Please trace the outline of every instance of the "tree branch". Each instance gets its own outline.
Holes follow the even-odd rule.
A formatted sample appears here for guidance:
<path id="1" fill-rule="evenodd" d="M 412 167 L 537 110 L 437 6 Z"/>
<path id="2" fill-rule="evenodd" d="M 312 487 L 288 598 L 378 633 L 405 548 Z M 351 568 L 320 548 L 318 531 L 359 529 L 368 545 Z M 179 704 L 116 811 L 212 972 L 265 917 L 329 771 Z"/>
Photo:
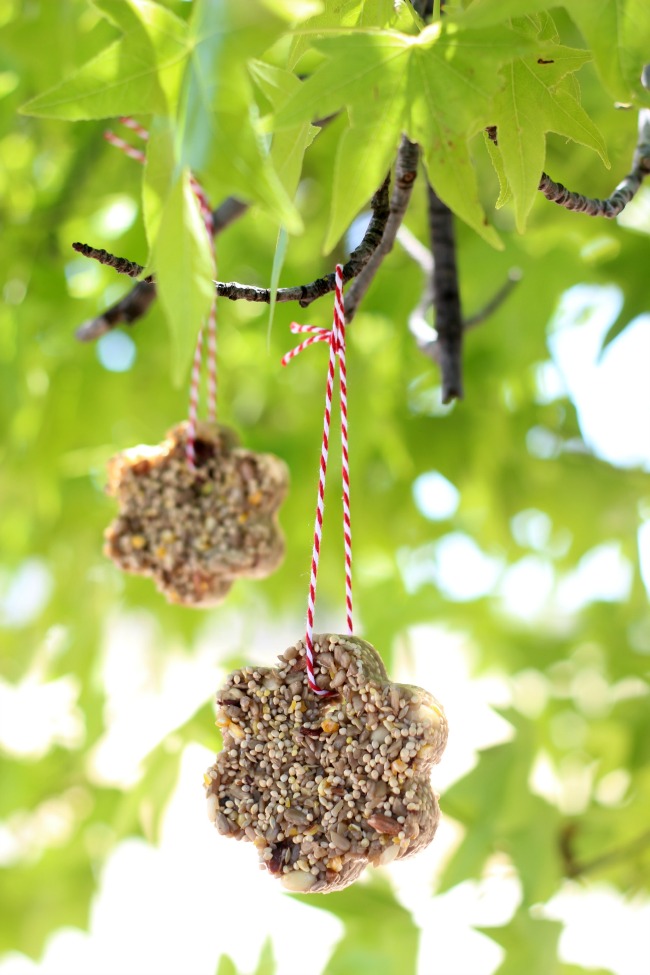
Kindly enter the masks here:
<path id="1" fill-rule="evenodd" d="M 374 195 L 371 204 L 373 216 L 360 244 L 350 255 L 349 259 L 343 266 L 343 281 L 348 281 L 360 274 L 365 267 L 380 244 L 390 214 L 388 189 L 389 175 Z M 276 295 L 276 302 L 287 302 L 296 301 L 303 308 L 309 306 L 313 301 L 335 290 L 335 273 L 330 273 L 308 284 L 278 289 Z M 227 283 L 217 282 L 217 295 L 233 300 L 243 300 L 270 303 L 271 290 L 232 282 Z"/>
<path id="2" fill-rule="evenodd" d="M 633 158 L 631 171 L 617 186 L 611 195 L 605 199 L 591 198 L 567 189 L 563 184 L 556 182 L 543 171 L 538 188 L 548 200 L 571 211 L 584 213 L 590 216 L 612 219 L 618 216 L 637 193 L 644 179 L 650 172 L 650 109 L 641 109 L 639 113 L 638 139 Z M 490 126 L 486 131 L 491 140 L 498 146 L 496 126 Z"/>
<path id="3" fill-rule="evenodd" d="M 433 279 L 434 259 L 432 253 L 403 225 L 399 231 L 397 238 L 412 259 L 420 266 L 425 276 L 425 284 L 420 301 L 409 317 L 409 330 L 414 337 L 420 350 L 435 363 L 439 365 L 439 351 L 437 330 L 427 321 L 427 314 L 433 303 Z M 509 270 L 507 279 L 494 295 L 473 315 L 463 320 L 463 332 L 475 327 L 491 317 L 506 300 L 516 285 L 522 279 L 522 271 L 518 268 L 514 267 Z"/>
<path id="4" fill-rule="evenodd" d="M 429 230 L 434 261 L 431 290 L 435 314 L 437 360 L 440 366 L 442 385 L 442 403 L 446 404 L 463 396 L 462 379 L 462 348 L 463 328 L 456 256 L 456 246 L 452 212 L 440 199 L 429 183 L 428 193 Z"/>
<path id="5" fill-rule="evenodd" d="M 156 286 L 150 277 L 137 283 L 134 288 L 99 316 L 84 323 L 78 328 L 75 334 L 80 341 L 93 341 L 113 328 L 121 324 L 131 325 L 144 315 L 156 297 Z M 93 258 L 116 269 L 120 273 L 125 273 L 132 277 L 138 277 L 143 271 L 142 266 L 122 258 L 115 258 L 107 252 L 93 249 L 84 244 L 73 244 L 73 248 L 85 256 Z M 222 232 L 232 223 L 246 212 L 248 205 L 233 197 L 229 197 L 212 212 L 215 237 Z M 120 262 L 120 266 L 113 262 Z"/>
<path id="6" fill-rule="evenodd" d="M 348 261 L 343 267 L 343 280 L 348 281 L 360 274 L 380 244 L 390 215 L 389 198 L 389 175 L 374 195 L 371 204 L 373 214 L 369 225 L 359 246 L 351 253 Z M 138 284 L 132 292 L 97 319 L 85 323 L 77 332 L 77 338 L 90 341 L 121 322 L 131 323 L 145 311 L 155 296 L 155 284 L 149 279 Z M 301 307 L 306 307 L 318 298 L 335 290 L 335 273 L 330 273 L 308 284 L 278 289 L 276 295 L 276 302 L 297 301 Z M 241 300 L 270 303 L 271 290 L 242 284 L 235 282 L 215 282 L 217 295 L 234 301 Z M 86 256 L 114 268 L 120 273 L 137 276 L 145 269 L 141 265 L 91 247 L 86 244 L 74 244 L 74 249 Z M 142 303 L 142 311 L 139 311 L 138 301 Z M 146 285 L 151 290 L 144 290 L 141 285 Z"/>
<path id="7" fill-rule="evenodd" d="M 575 878 L 629 859 L 635 856 L 650 846 L 650 829 L 627 844 L 609 851 L 589 861 L 581 862 L 576 860 L 573 851 L 573 842 L 577 829 L 577 823 L 569 823 L 561 833 L 559 841 L 560 850 L 566 875 L 571 878 Z"/>
<path id="8" fill-rule="evenodd" d="M 85 257 L 93 259 L 102 265 L 110 267 L 117 271 L 117 273 L 134 278 L 138 278 L 144 270 L 144 266 L 125 258 L 117 256 L 103 249 L 94 248 L 90 245 L 78 242 L 74 242 L 72 245 L 73 250 Z M 149 284 L 153 279 L 151 275 L 144 279 Z"/>
<path id="9" fill-rule="evenodd" d="M 417 176 L 417 169 L 419 157 L 419 146 L 402 136 L 395 169 L 395 181 L 390 201 L 389 213 L 380 242 L 359 274 L 345 296 L 345 317 L 347 322 L 351 321 L 384 259 L 392 249 L 411 197 L 414 182 Z"/>

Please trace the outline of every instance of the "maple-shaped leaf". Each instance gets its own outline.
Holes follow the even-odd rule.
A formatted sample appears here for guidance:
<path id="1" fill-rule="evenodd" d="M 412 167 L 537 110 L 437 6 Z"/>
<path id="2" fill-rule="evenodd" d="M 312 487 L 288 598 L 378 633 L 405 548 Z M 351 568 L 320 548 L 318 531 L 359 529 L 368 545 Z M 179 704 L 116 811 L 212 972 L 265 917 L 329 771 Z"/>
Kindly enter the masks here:
<path id="1" fill-rule="evenodd" d="M 296 31 L 290 50 L 288 60 L 288 67 L 293 69 L 318 35 L 345 28 L 383 28 L 395 25 L 396 11 L 392 0 L 339 0 L 333 2 L 324 3 L 324 9 L 304 23 L 300 29 Z"/>
<path id="2" fill-rule="evenodd" d="M 501 69 L 518 54 L 529 49 L 531 42 L 522 34 L 506 29 L 460 30 L 452 23 L 443 31 L 439 23 L 424 30 L 413 46 L 407 95 L 411 107 L 407 128 L 408 137 L 421 144 L 425 166 L 431 183 L 442 200 L 490 243 L 500 247 L 496 232 L 489 226 L 479 199 L 477 183 L 468 143 L 475 134 L 492 123 L 494 99 L 503 84 Z"/>
<path id="3" fill-rule="evenodd" d="M 609 167 L 605 144 L 600 132 L 579 103 L 570 72 L 577 70 L 589 58 L 584 52 L 556 46 L 544 50 L 543 56 L 517 58 L 503 69 L 507 84 L 495 97 L 493 122 L 497 126 L 499 145 L 505 174 L 514 196 L 517 227 L 522 232 L 536 196 L 546 157 L 546 132 L 554 132 L 595 150 Z"/>
<path id="4" fill-rule="evenodd" d="M 313 75 L 303 83 L 278 111 L 272 121 L 274 131 L 280 132 L 305 120 L 329 115 L 347 107 L 350 127 L 343 132 L 338 146 L 333 178 L 330 220 L 324 248 L 328 252 L 381 183 L 392 162 L 407 116 L 406 96 L 408 62 L 412 38 L 398 33 L 384 31 L 360 32 L 315 40 L 314 44 L 327 58 Z"/>
<path id="5" fill-rule="evenodd" d="M 506 23 L 512 18 L 527 18 L 543 10 L 563 6 L 582 34 L 591 49 L 596 69 L 612 97 L 622 102 L 633 101 L 643 104 L 650 104 L 650 94 L 642 87 L 640 79 L 643 66 L 648 62 L 648 38 L 650 34 L 650 5 L 644 0 L 541 0 L 473 0 L 465 11 L 453 12 L 461 21 L 474 26 L 492 26 Z"/>
<path id="6" fill-rule="evenodd" d="M 355 201 L 357 210 L 367 202 L 370 181 L 359 179 L 364 159 L 376 185 L 380 181 L 392 151 L 403 132 L 422 145 L 424 162 L 430 181 L 443 201 L 489 242 L 498 246 L 498 235 L 488 223 L 479 199 L 468 143 L 473 136 L 492 121 L 492 101 L 502 83 L 499 69 L 517 55 L 531 49 L 532 41 L 520 33 L 506 29 L 473 31 L 438 23 L 426 28 L 416 37 L 394 31 L 358 31 L 316 40 L 313 45 L 327 58 L 275 116 L 272 127 L 280 129 L 310 118 L 347 108 L 352 132 L 357 127 L 358 133 L 343 136 L 332 191 L 332 220 L 327 240 L 328 247 L 342 230 L 344 220 L 355 216 L 348 182 L 351 170 L 358 186 L 363 186 L 363 196 Z M 381 135 L 376 147 L 368 135 L 379 118 Z"/>
<path id="7" fill-rule="evenodd" d="M 509 923 L 501 927 L 483 927 L 477 928 L 506 950 L 505 958 L 494 975 L 559 975 L 560 967 L 557 952 L 558 941 L 563 927 L 561 922 L 542 919 L 533 919 L 527 910 L 520 908 Z"/>
<path id="8" fill-rule="evenodd" d="M 535 725 L 511 709 L 499 712 L 517 729 L 512 741 L 493 746 L 480 752 L 478 763 L 471 772 L 452 786 L 445 795 L 444 812 L 464 825 L 466 832 L 464 839 L 447 863 L 438 883 L 438 892 L 446 890 L 470 877 L 481 878 L 488 857 L 496 852 L 507 853 L 521 879 L 524 903 L 533 904 L 548 898 L 556 889 L 561 877 L 561 864 L 557 839 L 560 833 L 560 815 L 557 809 L 526 787 L 537 753 Z"/>
<path id="9" fill-rule="evenodd" d="M 186 24 L 169 10 L 149 0 L 94 0 L 94 4 L 122 33 L 123 37 L 111 44 L 59 85 L 31 100 L 21 110 L 26 114 L 72 120 L 96 119 L 156 112 L 162 115 L 175 111 L 188 46 Z"/>
<path id="10" fill-rule="evenodd" d="M 260 54 L 286 29 L 288 19 L 310 15 L 317 7 L 312 0 L 251 0 L 243 5 L 239 0 L 196 0 L 188 24 L 153 0 L 93 0 L 96 7 L 122 32 L 122 36 L 54 89 L 32 100 L 24 108 L 25 113 L 74 120 L 137 115 L 152 116 L 172 123 L 173 156 L 170 160 L 166 142 L 164 162 L 155 161 L 156 145 L 149 148 L 148 161 L 156 176 L 157 190 L 148 202 L 148 233 L 155 226 L 166 197 L 181 168 L 188 166 L 207 182 L 208 191 L 221 196 L 231 193 L 262 205 L 293 230 L 300 230 L 301 221 L 265 152 L 254 125 L 254 103 L 246 61 Z"/>

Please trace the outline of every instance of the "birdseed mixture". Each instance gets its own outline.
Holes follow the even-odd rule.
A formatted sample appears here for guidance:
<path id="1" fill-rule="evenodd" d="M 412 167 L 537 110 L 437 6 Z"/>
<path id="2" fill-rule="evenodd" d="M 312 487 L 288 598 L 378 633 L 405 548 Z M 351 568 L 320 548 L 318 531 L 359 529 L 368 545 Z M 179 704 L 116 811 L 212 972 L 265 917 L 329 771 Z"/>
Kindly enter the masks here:
<path id="1" fill-rule="evenodd" d="M 198 423 L 195 438 L 196 470 L 190 470 L 186 457 L 187 423 L 181 423 L 168 432 L 167 439 L 157 446 L 140 445 L 119 453 L 108 462 L 108 493 L 116 497 L 121 511 L 105 533 L 105 553 L 124 571 L 151 576 L 170 602 L 201 608 L 221 603 L 237 577 L 261 578 L 271 573 L 283 559 L 284 544 L 276 513 L 288 490 L 288 470 L 284 462 L 271 454 L 258 454 L 240 447 L 234 430 L 211 423 Z"/>
<path id="2" fill-rule="evenodd" d="M 305 673 L 305 649 L 303 640 L 285 651 L 275 668 L 247 667 L 230 674 L 217 697 L 217 723 L 223 735 L 223 748 L 204 777 L 209 817 L 221 834 L 254 843 L 262 866 L 279 879 L 290 892 L 327 892 L 351 885 L 368 864 L 381 865 L 413 855 L 431 843 L 439 821 L 439 806 L 429 780 L 432 766 L 439 761 L 447 741 L 447 723 L 442 708 L 431 694 L 415 686 L 390 683 L 380 657 L 371 645 L 356 637 L 331 634 L 314 636 L 316 683 L 334 693 L 320 698 L 309 690 Z"/>

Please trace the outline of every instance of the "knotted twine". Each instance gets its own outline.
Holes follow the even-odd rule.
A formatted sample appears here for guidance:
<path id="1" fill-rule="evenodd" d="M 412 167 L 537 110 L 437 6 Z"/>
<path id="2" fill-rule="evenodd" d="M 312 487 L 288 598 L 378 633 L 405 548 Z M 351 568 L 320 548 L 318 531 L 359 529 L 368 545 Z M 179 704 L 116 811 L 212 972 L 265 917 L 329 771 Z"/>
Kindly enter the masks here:
<path id="1" fill-rule="evenodd" d="M 313 636 L 317 581 L 321 545 L 333 391 L 337 360 L 339 367 L 339 382 L 341 429 L 342 465 L 343 530 L 344 538 L 345 568 L 346 625 L 348 634 L 353 634 L 352 593 L 352 563 L 348 437 L 347 380 L 345 346 L 345 320 L 343 296 L 343 266 L 338 264 L 335 271 L 335 296 L 332 329 L 292 323 L 290 327 L 293 334 L 310 333 L 308 337 L 284 356 L 282 362 L 283 367 L 309 346 L 319 342 L 328 342 L 330 350 L 325 399 L 324 420 L 319 473 L 319 478 L 307 610 L 307 621 L 305 638 L 307 679 L 310 688 L 316 695 L 327 696 L 332 692 L 317 687 L 314 674 L 314 649 Z"/>
<path id="2" fill-rule="evenodd" d="M 205 322 L 199 330 L 193 358 L 190 383 L 186 448 L 187 463 L 191 470 L 196 470 L 196 459 L 195 446 L 203 349 Z M 216 292 L 209 311 L 207 327 L 208 347 L 208 414 L 210 422 L 215 422 L 217 407 L 217 370 L 216 365 L 217 353 Z M 190 185 L 199 206 L 209 239 L 212 259 L 216 269 L 216 254 L 214 242 L 214 223 L 212 210 L 205 191 L 194 176 L 190 173 Z M 146 159 L 144 151 L 133 146 L 110 130 L 103 133 L 107 141 L 138 162 L 144 164 Z M 121 117 L 120 122 L 132 131 L 145 143 L 149 140 L 149 132 L 131 117 Z"/>

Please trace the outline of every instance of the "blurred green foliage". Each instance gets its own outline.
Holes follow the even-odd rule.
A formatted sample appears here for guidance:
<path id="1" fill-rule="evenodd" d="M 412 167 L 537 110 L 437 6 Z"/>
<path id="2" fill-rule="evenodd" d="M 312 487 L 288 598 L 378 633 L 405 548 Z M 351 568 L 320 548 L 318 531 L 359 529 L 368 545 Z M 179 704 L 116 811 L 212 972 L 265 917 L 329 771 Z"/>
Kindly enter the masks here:
<path id="1" fill-rule="evenodd" d="M 217 241 L 219 278 L 266 285 L 271 277 L 280 224 L 290 232 L 280 284 L 310 282 L 348 254 L 345 238 L 325 260 L 322 242 L 367 203 L 350 195 L 341 158 L 372 173 L 386 165 L 405 120 L 410 95 L 395 112 L 389 85 L 361 119 L 365 79 L 352 73 L 337 94 L 293 78 L 319 64 L 324 78 L 340 37 L 312 49 L 309 33 L 289 33 L 293 24 L 396 28 L 410 52 L 418 19 L 383 2 L 328 4 L 313 22 L 314 5 L 284 0 L 166 3 L 6 0 L 0 9 L 0 270 L 4 301 L 0 309 L 0 623 L 3 690 L 69 681 L 80 732 L 31 750 L 5 744 L 0 759 L 0 811 L 9 834 L 55 799 L 65 803 L 71 825 L 64 838 L 16 848 L 2 868 L 0 948 L 38 956 L 48 935 L 61 925 L 84 925 L 103 860 L 121 838 L 139 833 L 153 839 L 186 742 L 216 744 L 208 686 L 201 709 L 151 750 L 132 787 L 108 786 L 91 773 L 91 757 L 106 733 L 109 711 L 101 671 L 108 622 L 133 609 L 154 614 L 161 656 L 180 646 L 193 656 L 205 623 L 202 615 L 166 605 L 146 580 L 123 578 L 101 555 L 102 531 L 114 512 L 103 492 L 105 459 L 138 442 L 154 443 L 187 411 L 186 390 L 170 383 L 170 334 L 157 304 L 118 347 L 111 336 L 92 347 L 74 342 L 74 328 L 126 293 L 129 283 L 73 254 L 69 244 L 78 238 L 145 263 L 152 248 L 170 285 L 181 266 L 189 274 L 181 289 L 206 283 L 206 261 L 177 254 L 178 220 L 167 219 L 184 166 L 193 166 L 216 202 L 233 191 L 256 205 Z M 650 863 L 647 816 L 650 801 L 649 616 L 636 535 L 650 504 L 647 472 L 608 465 L 585 444 L 574 404 L 562 391 L 547 396 L 539 379 L 548 360 L 547 331 L 562 295 L 575 285 L 615 285 L 622 298 L 609 338 L 647 311 L 647 232 L 568 213 L 537 197 L 524 236 L 514 232 L 514 205 L 493 210 L 500 188 L 479 134 L 507 51 L 493 47 L 486 62 L 492 81 L 460 118 L 448 158 L 435 141 L 435 112 L 417 116 L 430 174 L 456 203 L 466 186 L 470 224 L 484 208 L 504 250 L 498 252 L 460 220 L 457 225 L 463 304 L 468 317 L 480 310 L 513 266 L 524 279 L 488 322 L 468 335 L 465 349 L 466 400 L 442 409 L 436 370 L 418 351 L 406 325 L 422 289 L 422 271 L 399 246 L 391 253 L 348 334 L 356 598 L 366 634 L 390 663 L 397 638 L 418 622 L 434 622 L 465 637 L 476 648 L 475 671 L 505 674 L 512 688 L 512 741 L 483 751 L 476 767 L 442 797 L 442 811 L 466 828 L 464 839 L 433 884 L 434 892 L 486 874 L 495 853 L 508 857 L 522 882 L 523 901 L 508 926 L 485 931 L 507 950 L 501 973 L 578 971 L 557 962 L 559 925 L 528 911 L 551 897 L 568 877 L 604 878 L 624 892 L 649 891 Z M 240 429 L 248 446 L 282 455 L 292 471 L 292 491 L 282 513 L 288 555 L 278 574 L 260 584 L 238 584 L 228 602 L 243 618 L 295 619 L 298 639 L 304 614 L 325 373 L 324 353 L 311 352 L 285 372 L 279 366 L 293 317 L 327 326 L 331 305 L 325 298 L 304 314 L 278 304 L 270 336 L 265 306 L 220 302 L 220 416 Z M 650 37 L 649 14 L 634 0 L 599 3 L 600 17 L 625 8 L 621 37 L 590 27 L 583 3 L 573 0 L 548 18 L 528 18 L 523 47 L 541 42 L 586 50 L 567 64 L 563 105 L 580 97 L 573 73 L 594 44 L 597 71 L 588 63 L 579 71 L 583 110 L 606 144 L 611 172 L 591 152 L 552 134 L 538 157 L 551 175 L 583 193 L 605 197 L 629 169 L 636 138 L 635 112 L 614 109 L 613 98 L 641 105 L 639 37 Z M 597 546 L 615 541 L 632 570 L 628 593 L 565 612 L 552 598 L 532 616 L 506 611 L 496 585 L 476 598 L 454 599 L 433 571 L 438 542 L 460 532 L 500 565 L 499 578 L 531 556 L 550 567 L 554 591 Z M 377 882 L 334 895 L 316 906 L 339 916 L 347 928 L 327 971 L 415 972 L 417 927 L 387 887 Z M 103 141 L 103 116 L 138 110 L 156 134 L 145 177 L 147 238 L 141 205 L 142 170 Z M 319 612 L 340 615 L 342 549 L 334 487 L 330 490 L 319 590 Z M 582 770 L 590 781 L 584 802 L 575 810 L 530 791 L 531 773 L 542 754 L 562 781 Z M 431 470 L 442 473 L 461 493 L 456 512 L 438 520 L 425 517 L 413 498 L 413 481 Z M 488 45 L 503 17 L 496 2 L 476 0 L 470 26 Z M 270 155 L 254 120 L 283 105 L 291 102 Z M 406 222 L 413 234 L 426 241 L 425 184 L 419 179 Z M 313 140 L 312 113 L 348 105 L 353 105 Z M 176 336 L 191 350 L 202 305 L 183 323 L 174 311 Z M 547 537 L 540 542 L 516 529 L 532 513 L 546 517 Z M 380 78 L 375 34 L 358 33 L 353 39 Z M 511 185 L 521 223 L 534 167 Z M 469 181 L 454 188 L 436 167 L 458 165 Z M 532 710 L 520 689 L 532 680 L 544 692 Z M 354 131 L 382 117 L 377 144 Z M 604 779 L 622 771 L 624 786 L 612 795 Z M 504 13 L 522 16 L 529 5 L 513 0 Z M 245 637 L 225 666 L 246 657 Z M 281 167 L 295 150 L 303 169 Z M 258 972 L 273 971 L 269 947 Z M 214 652 L 220 663 L 229 651 L 226 639 Z M 18 113 L 33 98 L 32 110 L 47 118 Z M 218 972 L 236 971 L 224 955 Z M 102 70 L 82 68 L 97 57 Z M 135 70 L 145 59 L 146 81 Z"/>

